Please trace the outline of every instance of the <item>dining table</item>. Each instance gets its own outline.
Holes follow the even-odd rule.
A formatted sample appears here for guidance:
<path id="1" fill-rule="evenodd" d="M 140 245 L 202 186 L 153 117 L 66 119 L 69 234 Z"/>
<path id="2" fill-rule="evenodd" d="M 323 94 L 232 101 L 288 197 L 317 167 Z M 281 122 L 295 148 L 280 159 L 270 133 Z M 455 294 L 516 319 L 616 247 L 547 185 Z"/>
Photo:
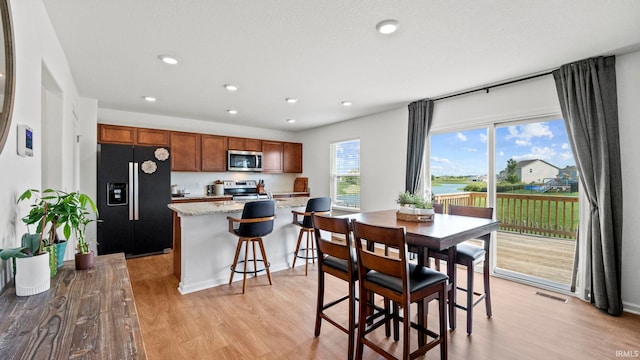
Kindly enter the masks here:
<path id="1" fill-rule="evenodd" d="M 419 265 L 427 265 L 428 251 L 436 251 L 447 250 L 448 254 L 447 267 L 447 274 L 449 278 L 448 289 L 449 315 L 449 326 L 452 331 L 456 328 L 456 270 L 456 249 L 457 245 L 467 240 L 478 238 L 497 230 L 499 224 L 498 220 L 456 215 L 441 214 L 435 213 L 432 220 L 423 222 L 399 220 L 396 215 L 397 210 L 384 210 L 368 212 L 356 213 L 342 216 L 356 221 L 372 225 L 390 227 L 404 227 L 406 241 L 410 251 L 417 251 L 417 260 Z M 425 314 L 418 314 L 421 319 Z"/>

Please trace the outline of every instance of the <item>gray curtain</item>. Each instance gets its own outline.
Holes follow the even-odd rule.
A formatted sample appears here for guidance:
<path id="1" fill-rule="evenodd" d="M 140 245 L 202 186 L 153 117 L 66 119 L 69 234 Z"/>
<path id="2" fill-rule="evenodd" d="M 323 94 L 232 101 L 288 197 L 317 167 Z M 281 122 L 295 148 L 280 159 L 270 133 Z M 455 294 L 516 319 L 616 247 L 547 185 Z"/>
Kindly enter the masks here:
<path id="1" fill-rule="evenodd" d="M 405 190 L 415 194 L 419 188 L 420 172 L 423 160 L 424 150 L 427 136 L 430 128 L 433 111 L 434 101 L 426 99 L 414 102 L 408 105 L 409 114 L 408 125 L 407 152 L 406 169 L 406 183 Z"/>
<path id="2" fill-rule="evenodd" d="M 596 307 L 604 310 L 613 315 L 620 315 L 622 311 L 621 286 L 622 196 L 621 168 L 615 66 L 615 56 L 592 58 L 565 65 L 553 72 L 562 112 L 580 176 L 582 189 L 588 199 L 590 210 L 586 234 L 580 234 L 579 240 L 586 242 L 587 254 L 587 265 L 591 281 L 591 301 Z"/>

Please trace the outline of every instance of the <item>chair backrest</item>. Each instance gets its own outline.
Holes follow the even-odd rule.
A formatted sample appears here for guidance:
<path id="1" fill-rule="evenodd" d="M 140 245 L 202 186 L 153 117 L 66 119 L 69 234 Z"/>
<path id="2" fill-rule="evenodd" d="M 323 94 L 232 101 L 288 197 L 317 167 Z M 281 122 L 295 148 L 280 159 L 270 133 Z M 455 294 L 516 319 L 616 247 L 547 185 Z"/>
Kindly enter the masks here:
<path id="1" fill-rule="evenodd" d="M 327 255 L 344 260 L 350 261 L 350 267 L 354 263 L 355 259 L 351 250 L 352 248 L 352 244 L 349 226 L 349 218 L 341 218 L 319 215 L 313 215 L 313 219 L 316 243 L 319 254 L 318 258 L 322 261 L 323 259 L 323 255 Z M 322 230 L 331 234 L 340 234 L 344 236 L 345 240 L 345 244 L 338 243 L 322 237 Z"/>
<path id="2" fill-rule="evenodd" d="M 473 217 L 489 219 L 493 218 L 493 207 L 481 207 L 467 206 L 453 205 L 449 205 L 448 213 L 451 215 L 457 215 Z M 491 238 L 491 234 L 487 234 L 479 238 L 485 241 L 485 249 L 488 249 L 488 242 Z"/>
<path id="3" fill-rule="evenodd" d="M 309 213 L 310 212 L 327 212 L 331 210 L 331 197 L 319 197 L 317 198 L 313 198 L 309 199 L 307 203 L 305 212 Z M 311 216 L 304 216 L 303 219 L 302 226 L 306 228 L 313 228 L 313 224 Z"/>
<path id="4" fill-rule="evenodd" d="M 405 229 L 401 227 L 386 227 L 371 225 L 355 221 L 352 224 L 354 235 L 354 239 L 356 246 L 358 259 L 358 268 L 359 274 L 366 274 L 371 270 L 396 278 L 399 278 L 402 284 L 402 293 L 407 294 L 409 289 L 408 266 L 407 257 L 408 251 L 405 236 Z M 375 244 L 382 244 L 399 250 L 399 257 L 385 255 L 384 251 L 375 251 Z M 394 295 L 387 294 L 392 300 L 403 296 L 395 293 Z"/>
<path id="5" fill-rule="evenodd" d="M 242 215 L 242 219 L 250 219 L 266 217 L 270 217 L 275 215 L 275 200 L 265 200 L 261 201 L 247 202 L 244 206 Z M 259 237 L 267 235 L 273 231 L 274 223 L 273 219 L 262 222 L 248 223 L 241 223 L 238 228 L 237 233 L 239 236 L 246 237 Z"/>
<path id="6" fill-rule="evenodd" d="M 434 203 L 433 206 L 434 212 L 439 214 L 443 214 L 444 212 L 444 204 L 442 204 Z"/>

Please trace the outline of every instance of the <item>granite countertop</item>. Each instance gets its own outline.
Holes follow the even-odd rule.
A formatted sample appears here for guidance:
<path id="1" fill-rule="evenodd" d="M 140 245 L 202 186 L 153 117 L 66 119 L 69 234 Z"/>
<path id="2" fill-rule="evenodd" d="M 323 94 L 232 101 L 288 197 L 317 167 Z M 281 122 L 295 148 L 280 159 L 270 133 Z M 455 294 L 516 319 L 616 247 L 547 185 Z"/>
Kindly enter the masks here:
<path id="1" fill-rule="evenodd" d="M 241 212 L 243 209 L 246 202 L 242 201 L 217 201 L 213 202 L 201 202 L 179 203 L 169 204 L 168 207 L 182 217 L 189 216 L 199 216 L 217 214 L 236 212 Z M 294 198 L 276 199 L 276 209 L 285 208 L 303 207 L 307 205 L 308 197 L 292 197 Z"/>
<path id="2" fill-rule="evenodd" d="M 192 194 L 186 194 L 183 196 L 172 196 L 172 200 L 181 200 L 202 199 L 221 199 L 230 198 L 233 196 L 229 195 L 212 195 L 196 194 L 190 195 Z"/>

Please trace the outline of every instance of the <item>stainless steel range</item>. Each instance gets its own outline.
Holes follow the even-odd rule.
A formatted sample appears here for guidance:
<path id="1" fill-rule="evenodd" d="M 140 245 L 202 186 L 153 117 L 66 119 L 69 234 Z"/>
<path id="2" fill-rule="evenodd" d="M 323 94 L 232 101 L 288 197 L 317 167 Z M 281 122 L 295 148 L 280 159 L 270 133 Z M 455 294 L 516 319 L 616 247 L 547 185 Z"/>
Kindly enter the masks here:
<path id="1" fill-rule="evenodd" d="M 233 200 L 262 200 L 269 199 L 269 196 L 265 194 L 259 194 L 258 191 L 257 182 L 254 180 L 238 181 L 232 181 L 228 180 L 224 182 L 224 194 L 233 196 Z"/>

